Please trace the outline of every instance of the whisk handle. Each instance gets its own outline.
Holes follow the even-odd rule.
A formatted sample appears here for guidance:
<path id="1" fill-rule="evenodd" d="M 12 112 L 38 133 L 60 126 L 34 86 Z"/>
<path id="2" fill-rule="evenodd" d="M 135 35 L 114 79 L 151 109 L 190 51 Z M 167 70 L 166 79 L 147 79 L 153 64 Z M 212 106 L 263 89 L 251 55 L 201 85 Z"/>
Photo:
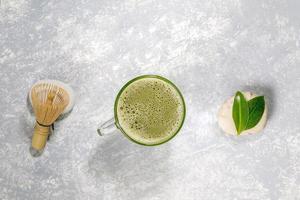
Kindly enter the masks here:
<path id="1" fill-rule="evenodd" d="M 45 126 L 43 126 L 37 123 L 36 122 L 33 135 L 32 140 L 32 147 L 37 150 L 42 150 L 45 146 L 47 141 L 50 128 L 51 127 Z"/>

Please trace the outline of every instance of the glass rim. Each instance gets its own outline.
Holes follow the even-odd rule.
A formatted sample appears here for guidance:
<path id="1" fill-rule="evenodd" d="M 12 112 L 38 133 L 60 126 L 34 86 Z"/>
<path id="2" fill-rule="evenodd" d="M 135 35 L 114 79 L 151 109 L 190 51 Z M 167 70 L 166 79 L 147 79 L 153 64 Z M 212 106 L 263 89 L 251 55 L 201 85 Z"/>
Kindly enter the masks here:
<path id="1" fill-rule="evenodd" d="M 141 145 L 148 146 L 155 146 L 163 144 L 169 141 L 176 136 L 181 129 L 184 123 L 186 115 L 186 107 L 185 102 L 183 96 L 180 91 L 175 84 L 168 79 L 159 75 L 154 75 L 150 74 L 148 75 L 144 75 L 138 76 L 130 80 L 121 88 L 116 97 L 114 105 L 114 114 L 115 124 L 120 131 L 129 139 L 134 142 Z M 180 126 L 178 128 L 171 137 L 158 143 L 150 144 L 143 143 L 135 140 L 128 135 L 123 129 L 119 123 L 117 112 L 117 107 L 119 99 L 123 91 L 132 83 L 138 80 L 144 79 L 145 78 L 156 78 L 161 80 L 171 85 L 178 93 L 182 101 L 183 107 L 183 115 Z"/>

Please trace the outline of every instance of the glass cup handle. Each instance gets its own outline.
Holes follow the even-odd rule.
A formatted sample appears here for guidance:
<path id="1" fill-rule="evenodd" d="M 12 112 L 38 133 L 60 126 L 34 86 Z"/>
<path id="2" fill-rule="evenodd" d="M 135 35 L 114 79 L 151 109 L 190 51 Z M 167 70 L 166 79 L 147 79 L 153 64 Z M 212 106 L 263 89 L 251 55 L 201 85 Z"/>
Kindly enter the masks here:
<path id="1" fill-rule="evenodd" d="M 116 130 L 117 130 L 117 126 L 116 126 L 114 117 L 113 117 L 108 120 L 100 124 L 98 128 L 97 129 L 98 134 L 101 136 L 103 136 L 108 135 L 112 133 Z"/>

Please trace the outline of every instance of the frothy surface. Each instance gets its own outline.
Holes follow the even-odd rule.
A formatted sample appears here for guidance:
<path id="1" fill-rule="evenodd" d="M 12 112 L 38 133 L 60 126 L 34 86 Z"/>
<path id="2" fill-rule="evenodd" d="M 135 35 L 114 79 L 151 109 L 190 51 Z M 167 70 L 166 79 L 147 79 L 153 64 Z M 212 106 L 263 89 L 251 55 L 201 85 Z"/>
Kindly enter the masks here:
<path id="1" fill-rule="evenodd" d="M 178 91 L 170 84 L 157 78 L 147 77 L 134 81 L 123 90 L 117 103 L 117 112 L 118 120 L 120 125 L 127 135 L 136 141 L 148 145 L 160 143 L 167 140 L 173 136 L 181 126 L 184 116 L 184 104 Z"/>

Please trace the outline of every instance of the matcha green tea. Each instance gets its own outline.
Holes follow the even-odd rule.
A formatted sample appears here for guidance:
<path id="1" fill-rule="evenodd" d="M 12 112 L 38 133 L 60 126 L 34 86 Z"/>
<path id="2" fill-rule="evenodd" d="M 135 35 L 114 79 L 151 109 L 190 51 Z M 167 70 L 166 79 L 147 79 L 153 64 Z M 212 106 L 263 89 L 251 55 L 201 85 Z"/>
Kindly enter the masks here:
<path id="1" fill-rule="evenodd" d="M 180 129 L 184 120 L 185 112 L 185 106 L 181 95 L 178 90 L 173 84 L 161 77 L 151 76 L 146 76 L 144 77 L 140 77 L 128 83 L 120 92 L 116 102 L 116 114 L 117 120 L 123 132 L 131 139 L 139 143 L 147 145 L 153 145 L 162 143 L 173 137 Z"/>

